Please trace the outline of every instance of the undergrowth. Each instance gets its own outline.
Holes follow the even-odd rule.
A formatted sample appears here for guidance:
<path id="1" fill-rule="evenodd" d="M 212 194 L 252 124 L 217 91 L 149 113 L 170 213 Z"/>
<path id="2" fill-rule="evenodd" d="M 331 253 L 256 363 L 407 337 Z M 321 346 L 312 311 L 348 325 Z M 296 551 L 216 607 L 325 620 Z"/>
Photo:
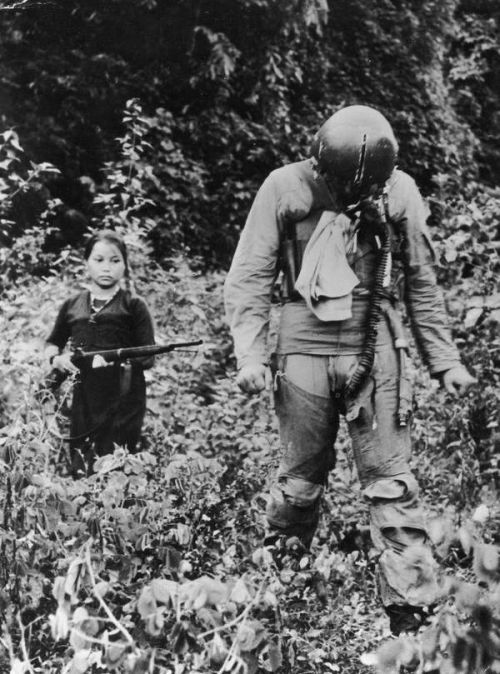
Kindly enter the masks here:
<path id="1" fill-rule="evenodd" d="M 43 343 L 61 302 L 82 284 L 82 259 L 71 248 L 52 256 L 43 252 L 44 228 L 33 228 L 0 255 L 2 352 L 0 362 L 0 671 L 18 674 L 103 672 L 181 674 L 280 672 L 353 674 L 361 671 L 398 672 L 401 665 L 453 674 L 500 671 L 500 525 L 498 448 L 499 318 L 493 278 L 498 271 L 496 216 L 500 211 L 498 195 L 480 193 L 452 206 L 462 217 L 455 222 L 450 212 L 444 218 L 464 236 L 442 236 L 438 242 L 441 259 L 450 264 L 442 269 L 455 335 L 466 363 L 478 377 L 479 385 L 461 401 L 435 389 L 415 357 L 414 467 L 430 517 L 429 528 L 441 572 L 442 603 L 418 637 L 391 639 L 387 620 L 377 601 L 374 553 L 370 545 L 366 507 L 362 500 L 344 426 L 337 445 L 338 459 L 323 505 L 323 516 L 310 552 L 302 553 L 291 539 L 272 551 L 264 545 L 266 496 L 277 461 L 279 443 L 270 392 L 260 397 L 244 397 L 235 386 L 232 347 L 222 310 L 222 273 L 197 273 L 188 254 L 153 263 L 141 189 L 122 195 L 128 180 L 140 180 L 141 114 L 134 102 L 120 162 L 107 166 L 108 192 L 99 196 L 105 222 L 121 230 L 129 246 L 135 290 L 145 298 L 155 319 L 157 342 L 203 339 L 201 348 L 160 357 L 148 375 L 148 411 L 140 453 L 129 455 L 120 448 L 97 462 L 95 475 L 76 481 L 69 476 L 65 438 L 72 381 L 68 379 L 54 396 L 40 393 L 47 373 L 42 359 Z M 4 135 L 13 166 L 20 148 Z M 30 176 L 14 181 L 15 189 L 31 189 Z"/>

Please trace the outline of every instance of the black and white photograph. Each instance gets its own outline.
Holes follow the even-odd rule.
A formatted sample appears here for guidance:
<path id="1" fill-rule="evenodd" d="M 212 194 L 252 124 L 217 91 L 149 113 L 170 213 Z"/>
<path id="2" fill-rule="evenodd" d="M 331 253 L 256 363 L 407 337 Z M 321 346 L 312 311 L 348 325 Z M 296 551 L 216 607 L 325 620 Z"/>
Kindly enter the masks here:
<path id="1" fill-rule="evenodd" d="M 498 0 L 0 0 L 0 674 L 500 674 L 500 4 Z"/>

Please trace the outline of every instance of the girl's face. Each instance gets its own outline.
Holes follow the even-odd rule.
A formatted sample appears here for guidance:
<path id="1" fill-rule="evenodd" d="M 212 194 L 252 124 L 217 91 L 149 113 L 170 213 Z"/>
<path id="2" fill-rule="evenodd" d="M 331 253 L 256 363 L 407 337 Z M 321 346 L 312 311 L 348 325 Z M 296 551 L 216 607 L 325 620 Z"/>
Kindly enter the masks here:
<path id="1" fill-rule="evenodd" d="M 101 289 L 112 289 L 118 284 L 125 274 L 125 261 L 118 247 L 113 243 L 106 241 L 98 241 L 94 246 L 87 261 L 87 269 L 92 283 Z"/>

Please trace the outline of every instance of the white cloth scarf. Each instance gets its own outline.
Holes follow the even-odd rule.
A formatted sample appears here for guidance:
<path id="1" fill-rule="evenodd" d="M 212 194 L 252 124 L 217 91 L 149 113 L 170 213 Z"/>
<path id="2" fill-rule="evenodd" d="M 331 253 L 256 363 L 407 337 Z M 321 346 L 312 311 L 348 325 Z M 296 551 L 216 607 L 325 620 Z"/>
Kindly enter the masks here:
<path id="1" fill-rule="evenodd" d="M 360 281 L 347 262 L 344 234 L 346 216 L 330 211 L 324 211 L 305 249 L 301 270 L 294 287 L 301 295 L 312 312 L 322 321 L 341 321 L 352 317 L 352 290 Z"/>

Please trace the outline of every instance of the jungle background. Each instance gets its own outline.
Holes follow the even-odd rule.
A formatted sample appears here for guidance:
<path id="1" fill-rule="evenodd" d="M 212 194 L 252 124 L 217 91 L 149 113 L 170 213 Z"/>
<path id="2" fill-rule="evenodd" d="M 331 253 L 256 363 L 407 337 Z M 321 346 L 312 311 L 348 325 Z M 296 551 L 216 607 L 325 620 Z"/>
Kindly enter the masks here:
<path id="1" fill-rule="evenodd" d="M 498 287 L 500 232 L 500 4 L 495 0 L 3 0 L 0 4 L 0 356 L 0 671 L 15 674 L 49 672 L 211 673 L 399 671 L 400 666 L 447 673 L 500 672 L 499 453 L 500 291 Z M 433 386 L 415 353 L 414 467 L 430 517 L 429 528 L 442 571 L 443 602 L 420 636 L 392 639 L 377 600 L 366 513 L 343 428 L 321 523 L 310 554 L 301 554 L 290 540 L 277 555 L 263 546 L 265 495 L 277 461 L 278 441 L 270 394 L 252 398 L 239 394 L 234 384 L 235 363 L 222 305 L 222 282 L 253 195 L 267 173 L 282 163 L 307 157 L 312 132 L 336 109 L 355 102 L 375 106 L 390 119 L 400 142 L 400 166 L 416 179 L 430 206 L 430 222 L 454 338 L 479 385 L 459 401 Z M 38 393 L 47 371 L 42 359 L 43 343 L 61 302 L 84 281 L 81 247 L 91 229 L 111 226 L 124 233 L 131 252 L 134 284 L 155 315 L 158 342 L 203 338 L 201 349 L 159 357 L 151 374 L 143 451 L 131 457 L 120 450 L 101 460 L 93 477 L 76 481 L 68 477 L 64 436 L 70 381 L 47 403 Z"/>

